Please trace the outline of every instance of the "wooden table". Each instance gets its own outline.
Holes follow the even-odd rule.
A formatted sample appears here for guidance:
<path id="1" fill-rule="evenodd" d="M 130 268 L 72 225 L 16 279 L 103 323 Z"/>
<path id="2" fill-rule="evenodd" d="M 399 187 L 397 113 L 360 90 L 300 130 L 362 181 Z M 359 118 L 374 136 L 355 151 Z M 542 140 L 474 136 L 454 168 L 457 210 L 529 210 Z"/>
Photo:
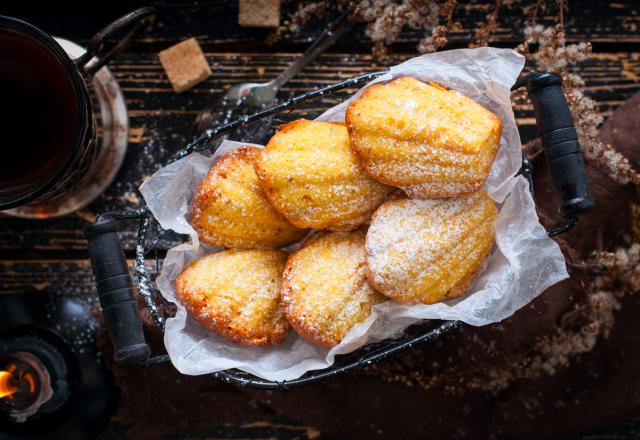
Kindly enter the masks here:
<path id="1" fill-rule="evenodd" d="M 0 13 L 22 18 L 50 33 L 82 43 L 107 23 L 137 6 L 150 3 L 157 7 L 160 18 L 152 31 L 109 65 L 125 94 L 130 118 L 129 144 L 125 162 L 114 183 L 100 198 L 85 209 L 63 218 L 41 221 L 4 217 L 0 219 L 0 293 L 5 294 L 32 291 L 46 291 L 75 296 L 95 304 L 95 291 L 81 229 L 99 213 L 108 210 L 137 207 L 141 201 L 137 187 L 186 142 L 193 119 L 199 110 L 232 85 L 241 82 L 265 82 L 283 70 L 309 43 L 321 26 L 314 22 L 298 35 L 286 35 L 273 46 L 265 43 L 269 30 L 242 28 L 237 25 L 237 2 L 224 0 L 178 1 L 119 1 L 80 5 L 68 5 L 57 2 L 23 0 L 0 6 Z M 592 41 L 595 52 L 576 69 L 587 82 L 586 93 L 597 101 L 599 110 L 605 117 L 633 94 L 640 91 L 640 1 L 586 1 L 572 3 L 567 19 L 567 32 L 569 41 Z M 370 45 L 358 25 L 349 38 L 344 38 L 283 88 L 281 96 L 285 97 L 381 68 L 370 55 Z M 212 76 L 189 91 L 179 94 L 174 93 L 158 60 L 158 51 L 193 35 L 202 46 L 213 72 Z M 522 9 L 518 2 L 505 2 L 491 45 L 512 48 L 522 40 Z M 475 0 L 458 7 L 456 17 L 464 27 L 451 35 L 449 48 L 465 47 L 473 37 L 474 24 L 483 20 L 493 2 Z M 392 48 L 391 65 L 415 55 L 414 51 L 419 35 L 407 30 Z M 524 142 L 535 135 L 530 105 L 514 108 Z M 298 109 L 297 115 L 312 117 L 337 102 L 336 98 L 325 98 Z M 180 237 L 164 233 L 157 246 L 161 256 L 166 249 L 180 242 Z M 133 233 L 123 233 L 122 240 L 128 256 L 133 256 Z M 247 432 L 236 426 L 242 436 L 261 436 L 266 434 L 252 426 Z M 294 425 L 282 430 L 299 433 L 301 428 Z M 304 431 L 310 439 L 315 434 Z M 542 17 L 541 21 L 549 21 L 551 17 Z M 268 435 L 279 435 L 277 429 Z"/>

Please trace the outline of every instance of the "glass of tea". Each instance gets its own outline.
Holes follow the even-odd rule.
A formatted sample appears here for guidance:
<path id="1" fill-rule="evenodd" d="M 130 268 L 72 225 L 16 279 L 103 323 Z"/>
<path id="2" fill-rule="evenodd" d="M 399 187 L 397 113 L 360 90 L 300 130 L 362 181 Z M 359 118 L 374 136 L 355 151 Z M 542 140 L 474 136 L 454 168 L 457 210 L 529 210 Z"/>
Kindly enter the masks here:
<path id="1" fill-rule="evenodd" d="M 0 164 L 0 210 L 12 215 L 41 218 L 64 215 L 89 203 L 104 189 L 104 168 L 116 165 L 105 162 L 105 142 L 96 142 L 96 113 L 100 112 L 101 103 L 96 94 L 93 77 L 108 61 L 124 49 L 153 23 L 156 16 L 154 8 L 146 7 L 134 11 L 118 19 L 99 32 L 90 40 L 84 53 L 73 60 L 55 39 L 36 27 L 18 19 L 0 15 L 0 148 L 3 154 Z M 107 40 L 121 34 L 125 34 L 115 45 L 105 50 Z M 109 170 L 108 176 L 113 177 L 115 170 Z"/>

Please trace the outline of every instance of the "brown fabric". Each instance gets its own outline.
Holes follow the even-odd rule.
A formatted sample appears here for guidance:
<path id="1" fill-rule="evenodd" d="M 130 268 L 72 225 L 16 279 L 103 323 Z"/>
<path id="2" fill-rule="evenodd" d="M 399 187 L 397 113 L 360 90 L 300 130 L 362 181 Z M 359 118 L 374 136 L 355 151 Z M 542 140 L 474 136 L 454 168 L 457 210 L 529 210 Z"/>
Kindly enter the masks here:
<path id="1" fill-rule="evenodd" d="M 640 132 L 640 94 L 635 94 L 618 108 L 600 129 L 598 135 L 600 140 L 614 146 L 620 151 L 637 167 L 640 163 L 640 150 L 639 145 L 640 139 L 638 135 Z"/>
<path id="2" fill-rule="evenodd" d="M 170 437 L 175 438 L 188 437 L 212 427 L 218 427 L 228 424 L 241 424 L 248 421 L 263 420 L 272 416 L 272 411 L 252 397 L 209 376 L 190 377 L 182 375 L 169 364 L 145 368 L 129 366 L 112 365 L 116 381 L 122 393 L 122 402 L 117 414 L 112 417 L 111 427 L 106 430 L 119 431 L 126 430 L 126 439 L 151 440 Z M 158 329 L 147 327 L 146 337 L 154 352 L 163 352 L 162 338 Z M 107 334 L 103 332 L 99 343 L 111 359 L 112 346 Z M 151 322 L 146 320 L 147 326 Z"/>
<path id="3" fill-rule="evenodd" d="M 588 186 L 589 192 L 595 203 L 595 208 L 580 219 L 578 225 L 568 232 L 560 236 L 558 241 L 574 251 L 573 257 L 584 258 L 595 250 L 603 250 L 626 244 L 629 238 L 629 211 L 628 202 L 636 191 L 630 186 L 623 186 L 615 184 L 607 175 L 592 166 L 587 166 Z M 561 198 L 553 188 L 551 177 L 543 155 L 538 155 L 532 162 L 535 171 L 534 180 L 534 192 L 540 218 L 545 227 L 550 228 L 565 222 L 559 214 Z M 576 261 L 572 258 L 571 262 Z"/>
<path id="4" fill-rule="evenodd" d="M 570 367 L 550 376 L 544 376 L 537 380 L 520 381 L 494 395 L 471 390 L 460 395 L 447 395 L 444 386 L 428 390 L 385 381 L 378 378 L 355 375 L 321 385 L 306 387 L 286 394 L 274 393 L 252 393 L 276 410 L 302 422 L 349 438 L 360 439 L 471 438 L 559 439 L 584 433 L 637 416 L 640 405 L 640 379 L 637 375 L 640 352 L 637 339 L 640 323 L 637 318 L 640 308 L 638 298 L 629 297 L 617 317 L 617 324 L 609 338 L 599 343 L 596 350 L 573 359 Z M 447 351 L 459 359 L 465 358 L 465 347 L 459 346 Z M 454 347 L 455 343 L 449 336 L 442 341 L 448 347 Z M 424 347 L 424 351 L 437 351 L 437 347 Z"/>

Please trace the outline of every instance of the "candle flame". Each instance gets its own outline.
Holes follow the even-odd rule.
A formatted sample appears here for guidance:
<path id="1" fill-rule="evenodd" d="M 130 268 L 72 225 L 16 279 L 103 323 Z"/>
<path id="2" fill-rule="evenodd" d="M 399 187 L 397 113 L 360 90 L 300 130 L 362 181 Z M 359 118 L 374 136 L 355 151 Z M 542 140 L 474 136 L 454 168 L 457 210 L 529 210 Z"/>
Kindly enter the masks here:
<path id="1" fill-rule="evenodd" d="M 12 375 L 16 368 L 16 367 L 13 363 L 7 367 L 7 371 L 0 371 L 0 399 L 7 397 L 7 398 L 11 399 L 13 394 L 19 389 L 11 383 Z"/>

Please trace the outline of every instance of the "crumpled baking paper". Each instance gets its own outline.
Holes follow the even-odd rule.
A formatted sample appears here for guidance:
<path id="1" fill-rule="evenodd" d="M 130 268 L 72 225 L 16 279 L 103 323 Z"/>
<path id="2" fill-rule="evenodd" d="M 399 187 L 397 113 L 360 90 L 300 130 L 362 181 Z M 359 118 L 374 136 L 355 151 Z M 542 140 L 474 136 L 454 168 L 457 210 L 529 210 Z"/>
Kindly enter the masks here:
<path id="1" fill-rule="evenodd" d="M 186 263 L 208 252 L 218 250 L 200 244 L 196 233 L 187 221 L 191 196 L 217 157 L 229 150 L 247 144 L 225 141 L 212 158 L 195 153 L 160 170 L 142 185 L 140 189 L 150 210 L 163 228 L 189 235 L 190 241 L 169 250 L 157 283 L 159 290 L 166 299 L 177 304 L 177 315 L 166 322 L 165 344 L 174 366 L 183 374 L 196 375 L 237 368 L 269 380 L 291 380 L 310 370 L 326 368 L 334 362 L 335 355 L 350 352 L 368 343 L 400 335 L 405 328 L 419 320 L 428 319 L 460 320 L 472 325 L 485 325 L 505 319 L 529 302 L 548 287 L 568 277 L 563 256 L 557 244 L 549 238 L 538 220 L 533 200 L 524 177 L 516 176 L 521 164 L 521 145 L 510 102 L 510 89 L 524 65 L 524 57 L 509 49 L 479 48 L 446 51 L 417 57 L 391 68 L 389 72 L 371 83 L 384 82 L 402 76 L 412 76 L 421 80 L 441 83 L 466 95 L 498 115 L 504 124 L 498 153 L 486 185 L 489 195 L 498 204 L 500 211 L 495 223 L 496 245 L 487 259 L 483 270 L 464 297 L 431 305 L 411 305 L 388 302 L 376 305 L 367 320 L 354 326 L 339 345 L 329 350 L 311 344 L 292 331 L 284 343 L 276 347 L 248 347 L 238 346 L 204 329 L 187 315 L 175 296 L 174 281 Z M 350 100 L 325 112 L 317 119 L 342 121 Z"/>

